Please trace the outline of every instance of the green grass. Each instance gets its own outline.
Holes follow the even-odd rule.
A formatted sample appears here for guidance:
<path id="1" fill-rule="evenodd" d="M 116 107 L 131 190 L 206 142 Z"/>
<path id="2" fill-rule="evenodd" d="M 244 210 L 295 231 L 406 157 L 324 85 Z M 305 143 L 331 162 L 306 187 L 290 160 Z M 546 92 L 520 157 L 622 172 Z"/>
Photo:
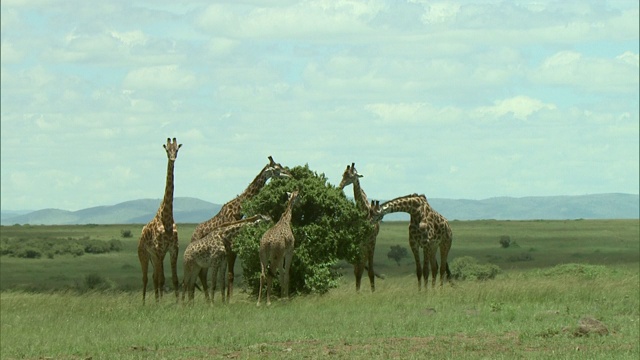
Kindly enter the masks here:
<path id="1" fill-rule="evenodd" d="M 194 306 L 176 304 L 171 294 L 158 303 L 141 304 L 139 264 L 135 252 L 140 226 L 48 227 L 1 227 L 1 237 L 60 236 L 85 236 L 105 240 L 119 238 L 121 229 L 132 229 L 134 239 L 121 239 L 126 247 L 121 253 L 47 259 L 0 258 L 1 358 L 141 359 L 250 358 L 334 358 L 338 359 L 401 358 L 488 358 L 637 359 L 640 354 L 640 241 L 637 221 L 540 221 L 524 222 L 494 221 L 452 222 L 454 240 L 451 257 L 472 256 L 481 261 L 494 263 L 503 269 L 496 279 L 487 281 L 459 281 L 441 288 L 418 292 L 412 258 L 405 258 L 399 266 L 385 256 L 392 244 L 408 246 L 407 223 L 383 223 L 378 241 L 375 263 L 377 271 L 386 274 L 385 280 L 377 279 L 375 293 L 370 293 L 365 280 L 362 293 L 356 294 L 351 268 L 345 264 L 341 286 L 322 296 L 298 296 L 287 302 L 277 301 L 270 307 L 257 308 L 253 297 L 237 290 L 231 304 L 205 305 L 202 295 L 197 296 Z M 108 279 L 114 290 L 106 292 L 77 292 L 75 286 L 89 273 L 98 273 Z M 608 335 L 577 336 L 578 323 L 585 315 L 598 319 L 607 327 Z M 181 248 L 188 242 L 193 225 L 179 225 Z M 502 249 L 498 241 L 501 235 L 509 235 L 519 246 Z M 508 259 L 524 252 L 532 254 L 532 260 L 516 261 Z"/>

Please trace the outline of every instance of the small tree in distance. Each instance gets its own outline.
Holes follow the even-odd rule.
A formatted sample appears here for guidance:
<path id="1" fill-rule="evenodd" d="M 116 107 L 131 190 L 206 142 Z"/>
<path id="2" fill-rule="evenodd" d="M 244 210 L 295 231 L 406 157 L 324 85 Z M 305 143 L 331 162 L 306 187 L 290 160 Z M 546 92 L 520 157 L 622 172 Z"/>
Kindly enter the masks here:
<path id="1" fill-rule="evenodd" d="M 407 249 L 399 245 L 391 245 L 391 250 L 387 253 L 387 257 L 396 261 L 397 265 L 400 266 L 400 261 L 404 258 L 408 256 L 408 252 Z"/>
<path id="2" fill-rule="evenodd" d="M 503 248 L 507 248 L 511 245 L 511 241 L 510 236 L 506 235 L 502 235 L 499 241 L 502 247 Z"/>

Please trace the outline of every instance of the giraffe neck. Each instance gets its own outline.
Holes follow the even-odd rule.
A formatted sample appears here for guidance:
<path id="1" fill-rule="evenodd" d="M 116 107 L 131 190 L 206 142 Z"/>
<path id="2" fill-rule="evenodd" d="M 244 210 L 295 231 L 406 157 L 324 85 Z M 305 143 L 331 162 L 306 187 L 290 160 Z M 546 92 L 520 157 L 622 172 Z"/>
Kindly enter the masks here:
<path id="1" fill-rule="evenodd" d="M 423 208 L 426 202 L 425 199 L 419 196 L 410 195 L 408 196 L 400 197 L 386 202 L 380 205 L 382 214 L 385 215 L 390 213 L 403 212 L 411 214 L 411 219 L 417 218 L 422 216 Z"/>
<path id="2" fill-rule="evenodd" d="M 255 223 L 259 216 L 257 215 L 252 217 L 228 223 L 217 229 L 217 232 L 223 240 L 233 236 L 239 232 L 243 226 L 248 225 Z"/>
<path id="3" fill-rule="evenodd" d="M 248 200 L 256 196 L 266 183 L 268 179 L 266 172 L 267 166 L 265 166 L 262 170 L 249 185 L 244 192 L 228 202 L 224 204 L 219 213 L 209 220 L 209 224 L 214 227 L 217 227 L 228 222 L 238 220 L 242 218 L 242 205 L 246 199 Z"/>
<path id="4" fill-rule="evenodd" d="M 280 224 L 285 223 L 289 224 L 291 221 L 292 215 L 293 199 L 290 199 L 288 203 L 287 202 L 287 207 L 278 222 Z"/>
<path id="5" fill-rule="evenodd" d="M 356 202 L 357 206 L 360 210 L 369 211 L 370 205 L 367 198 L 366 194 L 362 189 L 361 187 L 358 179 L 356 179 L 353 183 L 354 198 Z"/>
<path id="6" fill-rule="evenodd" d="M 162 223 L 164 227 L 166 232 L 172 231 L 174 221 L 173 216 L 174 183 L 174 161 L 170 160 L 168 162 L 167 171 L 165 191 L 163 201 L 161 205 L 159 213 Z"/>
<path id="7" fill-rule="evenodd" d="M 267 164 L 249 185 L 242 194 L 237 197 L 243 200 L 249 199 L 257 195 L 259 192 L 265 185 L 268 179 L 266 171 L 268 166 Z"/>

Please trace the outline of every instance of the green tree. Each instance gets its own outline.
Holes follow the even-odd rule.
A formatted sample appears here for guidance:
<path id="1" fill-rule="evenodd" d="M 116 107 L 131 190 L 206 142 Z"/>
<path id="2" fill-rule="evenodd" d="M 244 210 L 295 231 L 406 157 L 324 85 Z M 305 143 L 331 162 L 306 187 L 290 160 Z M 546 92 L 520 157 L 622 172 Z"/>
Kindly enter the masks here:
<path id="1" fill-rule="evenodd" d="M 393 245 L 389 248 L 392 249 L 387 253 L 387 257 L 396 261 L 397 265 L 400 266 L 400 261 L 404 258 L 408 257 L 408 252 L 406 248 L 399 245 Z"/>
<path id="2" fill-rule="evenodd" d="M 312 171 L 305 165 L 296 167 L 290 170 L 293 178 L 285 179 L 274 179 L 252 200 L 244 204 L 244 212 L 246 216 L 261 214 L 270 216 L 275 222 L 281 217 L 286 203 L 286 193 L 298 189 L 300 193 L 292 213 L 292 228 L 295 238 L 295 251 L 290 271 L 290 293 L 324 293 L 338 285 L 339 274 L 335 269 L 335 265 L 341 258 L 352 263 L 360 251 L 359 242 L 372 227 L 353 203 L 347 199 L 343 192 L 327 182 L 326 176 Z M 258 293 L 260 273 L 259 242 L 262 235 L 273 223 L 244 228 L 234 240 L 234 249 L 242 261 L 244 282 L 254 294 Z M 274 288 L 279 289 L 279 285 L 275 279 Z"/>

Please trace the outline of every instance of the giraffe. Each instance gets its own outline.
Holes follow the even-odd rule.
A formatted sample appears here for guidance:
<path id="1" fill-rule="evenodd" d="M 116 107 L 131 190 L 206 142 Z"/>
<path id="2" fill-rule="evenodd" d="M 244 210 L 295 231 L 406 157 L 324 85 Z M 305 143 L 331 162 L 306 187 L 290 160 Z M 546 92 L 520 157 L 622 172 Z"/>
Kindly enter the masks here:
<path id="1" fill-rule="evenodd" d="M 212 268 L 211 291 L 211 297 L 210 299 L 206 283 L 203 283 L 203 290 L 207 302 L 213 301 L 219 270 L 224 270 L 226 265 L 226 254 L 233 237 L 246 225 L 256 225 L 265 221 L 271 221 L 270 217 L 262 215 L 257 215 L 237 221 L 227 223 L 217 228 L 199 240 L 189 243 L 184 253 L 184 260 L 183 285 L 182 300 L 184 301 L 186 292 L 188 291 L 190 303 L 194 298 L 194 289 L 196 278 L 202 269 Z M 224 291 L 225 285 L 224 280 L 221 287 L 222 295 L 222 300 L 224 303 Z"/>
<path id="2" fill-rule="evenodd" d="M 240 220 L 243 216 L 242 209 L 242 204 L 246 201 L 256 196 L 270 178 L 291 177 L 291 175 L 281 164 L 277 163 L 273 160 L 272 156 L 268 156 L 269 163 L 265 166 L 249 185 L 242 194 L 224 204 L 218 213 L 213 217 L 197 226 L 191 238 L 191 242 L 196 241 L 205 236 L 217 227 L 229 222 Z M 228 284 L 227 291 L 227 302 L 231 298 L 233 290 L 234 272 L 234 267 L 237 254 L 232 250 L 227 252 L 227 280 Z M 199 277 L 204 287 L 206 283 L 207 273 L 206 268 L 200 272 Z"/>
<path id="3" fill-rule="evenodd" d="M 271 305 L 270 298 L 273 277 L 278 273 L 283 298 L 288 297 L 289 279 L 289 272 L 293 256 L 295 240 L 291 227 L 292 209 L 299 193 L 297 190 L 288 194 L 288 201 L 284 212 L 281 216 L 278 222 L 264 233 L 260 241 L 259 253 L 261 266 L 261 271 L 259 292 L 257 306 L 260 306 L 263 285 L 265 281 L 267 286 L 266 291 L 266 298 L 267 306 Z"/>
<path id="4" fill-rule="evenodd" d="M 174 221 L 173 214 L 174 170 L 174 165 L 179 149 L 182 145 L 177 143 L 176 138 L 171 141 L 168 137 L 167 142 L 164 146 L 168 159 L 165 191 L 163 200 L 154 218 L 143 227 L 138 246 L 138 255 L 142 270 L 143 288 L 143 305 L 145 301 L 148 278 L 148 267 L 150 261 L 153 267 L 153 283 L 156 302 L 163 296 L 165 279 L 163 263 L 167 250 L 170 254 L 170 262 L 172 274 L 172 279 L 177 301 L 178 295 L 177 260 L 178 254 L 178 238 L 177 227 Z"/>
<path id="5" fill-rule="evenodd" d="M 354 264 L 354 272 L 356 283 L 356 291 L 360 291 L 361 279 L 366 264 L 368 275 L 370 281 L 371 291 L 375 291 L 375 273 L 373 267 L 373 261 L 376 241 L 379 230 L 379 221 L 374 221 L 372 231 L 366 238 L 361 241 L 360 246 L 361 254 Z M 348 184 L 353 184 L 354 197 L 357 207 L 366 214 L 367 218 L 371 220 L 370 206 L 366 194 L 361 188 L 359 178 L 364 176 L 359 174 L 355 167 L 355 163 L 352 163 L 351 166 L 347 165 L 342 177 L 339 187 L 342 191 Z"/>
<path id="6" fill-rule="evenodd" d="M 452 232 L 447 219 L 432 208 L 424 195 L 412 194 L 393 199 L 381 204 L 377 201 L 371 204 L 372 221 L 380 220 L 387 214 L 397 212 L 405 212 L 410 214 L 409 237 L 409 243 L 414 256 L 419 289 L 421 288 L 421 277 L 424 277 L 426 290 L 429 276 L 428 268 L 430 264 L 432 276 L 432 286 L 435 286 L 438 265 L 436 259 L 436 252 L 439 246 L 441 259 L 440 270 L 440 285 L 443 285 L 445 273 L 449 281 L 451 276 L 447 259 L 452 242 Z M 419 251 L 419 247 L 423 248 L 424 263 L 421 268 Z"/>

